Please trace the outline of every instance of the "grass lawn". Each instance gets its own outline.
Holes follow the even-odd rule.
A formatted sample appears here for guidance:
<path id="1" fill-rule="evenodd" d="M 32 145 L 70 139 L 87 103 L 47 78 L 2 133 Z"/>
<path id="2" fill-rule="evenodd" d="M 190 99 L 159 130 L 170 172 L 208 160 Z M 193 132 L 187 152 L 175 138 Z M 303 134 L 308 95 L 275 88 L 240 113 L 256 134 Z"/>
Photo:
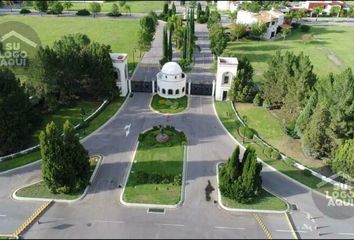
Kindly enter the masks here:
<path id="1" fill-rule="evenodd" d="M 125 98 L 117 97 L 110 102 L 101 112 L 100 114 L 95 117 L 92 121 L 88 123 L 87 128 L 79 130 L 79 134 L 80 138 L 87 136 L 93 132 L 101 126 L 111 118 L 118 110 L 121 106 Z M 41 152 L 37 151 L 32 153 L 19 157 L 9 160 L 0 163 L 0 172 L 8 170 L 25 165 L 40 159 L 41 157 L 40 153 Z"/>
<path id="2" fill-rule="evenodd" d="M 52 193 L 47 187 L 43 180 L 40 182 L 27 187 L 23 188 L 16 192 L 16 195 L 20 197 L 35 198 L 43 198 L 54 199 L 69 200 L 73 200 L 79 198 L 83 193 L 85 189 L 83 189 L 77 192 L 68 194 L 62 194 L 64 193 L 56 194 Z M 99 158 L 100 157 L 91 157 L 90 159 L 91 173 L 92 174 L 98 162 Z"/>
<path id="3" fill-rule="evenodd" d="M 123 196 L 124 201 L 131 203 L 158 204 L 169 205 L 175 205 L 181 200 L 181 179 L 180 184 L 176 184 L 169 182 L 163 183 L 166 177 L 162 182 L 154 183 L 150 180 L 142 179 L 137 175 L 146 174 L 150 176 L 154 175 L 160 176 L 170 176 L 175 177 L 179 175 L 182 179 L 183 171 L 184 147 L 182 143 L 180 135 L 183 134 L 173 130 L 163 130 L 170 137 L 168 142 L 164 143 L 157 143 L 155 138 L 159 131 L 158 129 L 148 131 L 143 139 L 139 144 L 134 161 Z"/>
<path id="4" fill-rule="evenodd" d="M 275 196 L 266 191 L 266 190 L 262 189 L 262 192 L 259 198 L 256 199 L 250 203 L 246 204 L 239 203 L 232 199 L 222 196 L 222 202 L 225 207 L 239 209 L 246 209 L 263 210 L 284 211 L 287 209 L 287 204 L 283 201 Z"/>
<path id="5" fill-rule="evenodd" d="M 188 104 L 188 97 L 186 96 L 176 99 L 166 99 L 161 97 L 157 94 L 155 95 L 154 95 L 151 103 L 151 107 L 155 110 L 161 113 L 170 114 L 179 113 L 183 111 L 187 108 Z"/>
<path id="6" fill-rule="evenodd" d="M 133 13 L 147 13 L 151 11 L 162 11 L 164 1 L 137 1 L 127 0 L 127 4 L 130 6 L 132 14 Z M 101 12 L 111 12 L 112 6 L 115 2 L 117 4 L 119 8 L 122 13 L 125 13 L 121 7 L 119 5 L 119 1 L 112 1 L 108 2 L 105 2 L 101 4 Z M 68 11 L 76 11 L 81 9 L 85 9 L 90 10 L 90 3 L 84 2 L 80 3 L 76 2 L 77 3 L 73 3 L 73 7 Z M 31 6 L 29 9 L 33 9 Z"/>
<path id="7" fill-rule="evenodd" d="M 84 110 L 86 114 L 84 118 L 91 115 L 100 105 L 102 103 L 98 102 L 84 101 L 78 101 L 80 102 L 76 102 L 73 106 L 61 107 L 59 110 L 52 114 L 43 115 L 43 120 L 40 126 L 37 131 L 33 134 L 32 145 L 34 145 L 38 144 L 39 140 L 38 139 L 40 132 L 45 128 L 47 124 L 53 121 L 61 130 L 66 120 L 69 120 L 74 126 L 80 123 L 82 118 L 81 117 L 80 112 L 81 114 L 81 108 L 84 109 Z"/>
<path id="8" fill-rule="evenodd" d="M 17 21 L 28 25 L 37 32 L 43 46 L 47 45 L 52 46 L 54 41 L 58 40 L 63 36 L 68 34 L 81 33 L 86 34 L 92 40 L 104 44 L 110 45 L 113 52 L 124 53 L 130 54 L 128 60 L 131 65 L 133 64 L 133 58 L 131 57 L 133 53 L 133 49 L 137 46 L 139 23 L 139 19 L 125 19 L 91 18 L 62 17 L 48 16 L 22 16 L 0 15 L 0 24 L 9 21 Z M 15 72 L 20 75 L 16 77 L 23 79 L 26 79 L 27 71 L 17 71 Z M 139 62 L 138 55 L 138 51 L 135 54 L 135 62 Z"/>
<path id="9" fill-rule="evenodd" d="M 286 51 L 287 50 L 297 53 L 303 51 L 305 55 L 309 56 L 314 67 L 314 70 L 317 75 L 321 77 L 326 76 L 331 72 L 338 73 L 348 67 L 353 67 L 354 57 L 353 53 L 352 40 L 354 37 L 354 27 L 346 26 L 312 26 L 310 33 L 314 34 L 315 40 L 311 43 L 304 43 L 300 37 L 304 34 L 296 30 L 288 36 L 286 40 L 264 41 L 241 40 L 229 43 L 227 49 L 232 51 L 239 57 L 245 56 L 249 59 L 255 70 L 255 81 L 262 82 L 262 74 L 268 67 L 267 61 L 274 55 L 276 50 Z"/>
<path id="10" fill-rule="evenodd" d="M 247 122 L 248 126 L 256 130 L 260 137 L 283 153 L 292 158 L 297 160 L 304 165 L 311 168 L 324 174 L 331 174 L 329 170 L 327 169 L 324 161 L 316 160 L 308 157 L 303 153 L 300 139 L 294 139 L 290 137 L 286 134 L 282 124 L 280 120 L 274 115 L 269 111 L 262 107 L 254 106 L 253 104 L 249 104 L 237 103 L 236 108 L 241 116 L 247 116 Z"/>
<path id="11" fill-rule="evenodd" d="M 260 144 L 257 144 L 248 142 L 247 144 L 251 144 L 256 150 L 257 156 L 265 162 L 279 171 L 311 188 L 319 190 L 316 185 L 322 181 L 316 177 L 312 176 L 305 176 L 300 170 L 281 160 L 270 160 L 263 154 L 263 150 Z M 221 121 L 227 130 L 240 142 L 242 142 L 242 139 L 238 132 L 236 128 L 236 121 L 238 121 L 234 112 L 231 106 L 231 102 L 221 101 L 215 101 L 215 107 L 218 115 Z"/>

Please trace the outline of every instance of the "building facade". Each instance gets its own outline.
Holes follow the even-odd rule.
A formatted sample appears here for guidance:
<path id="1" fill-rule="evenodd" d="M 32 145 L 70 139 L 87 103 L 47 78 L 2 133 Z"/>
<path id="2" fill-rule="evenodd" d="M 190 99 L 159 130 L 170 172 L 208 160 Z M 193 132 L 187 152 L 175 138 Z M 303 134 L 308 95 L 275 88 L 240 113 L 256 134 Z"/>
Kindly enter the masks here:
<path id="1" fill-rule="evenodd" d="M 218 57 L 217 64 L 217 70 L 215 88 L 215 99 L 219 101 L 224 101 L 228 99 L 228 92 L 232 86 L 232 82 L 237 73 L 238 66 L 238 62 L 237 58 L 232 57 Z"/>
<path id="2" fill-rule="evenodd" d="M 117 53 L 111 53 L 110 55 L 112 60 L 115 76 L 116 81 L 116 85 L 121 91 L 121 96 L 125 96 L 129 93 L 131 88 L 128 73 L 128 56 L 127 54 Z"/>
<path id="3" fill-rule="evenodd" d="M 180 98 L 186 95 L 186 90 L 187 92 L 186 85 L 186 81 L 187 77 L 186 75 L 182 70 L 178 63 L 174 62 L 167 62 L 162 68 L 160 72 L 156 75 L 157 79 L 157 93 L 160 97 L 167 98 L 174 98 L 172 99 Z M 153 81 L 153 92 L 155 92 L 155 87 Z"/>

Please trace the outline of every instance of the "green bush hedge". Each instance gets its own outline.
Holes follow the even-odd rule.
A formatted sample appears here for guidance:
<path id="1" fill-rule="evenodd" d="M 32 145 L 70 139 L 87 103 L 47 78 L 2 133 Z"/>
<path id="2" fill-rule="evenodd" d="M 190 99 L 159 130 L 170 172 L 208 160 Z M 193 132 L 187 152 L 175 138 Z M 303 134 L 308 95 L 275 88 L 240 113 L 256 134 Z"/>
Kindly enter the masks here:
<path id="1" fill-rule="evenodd" d="M 76 14 L 76 15 L 81 16 L 88 16 L 92 14 L 86 9 L 80 9 L 82 10 L 78 10 Z"/>
<path id="2" fill-rule="evenodd" d="M 32 12 L 28 9 L 24 8 L 22 8 L 19 13 L 22 14 L 28 14 Z"/>
<path id="3" fill-rule="evenodd" d="M 312 172 L 310 170 L 306 169 L 305 169 L 302 171 L 303 175 L 308 176 L 306 177 L 312 176 Z"/>
<path id="4" fill-rule="evenodd" d="M 160 174 L 148 173 L 141 171 L 137 172 L 136 171 L 137 180 L 136 184 L 170 184 L 180 186 L 182 182 L 182 176 L 180 175 L 168 175 Z"/>
<path id="5" fill-rule="evenodd" d="M 309 32 L 311 28 L 309 25 L 301 25 L 300 27 L 300 31 L 303 32 Z"/>

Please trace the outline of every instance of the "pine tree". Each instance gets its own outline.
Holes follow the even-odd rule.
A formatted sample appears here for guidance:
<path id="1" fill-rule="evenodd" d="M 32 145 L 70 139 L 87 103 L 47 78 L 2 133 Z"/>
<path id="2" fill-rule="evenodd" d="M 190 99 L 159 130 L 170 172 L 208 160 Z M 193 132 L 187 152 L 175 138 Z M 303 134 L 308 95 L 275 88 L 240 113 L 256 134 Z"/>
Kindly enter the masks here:
<path id="1" fill-rule="evenodd" d="M 208 6 L 208 4 L 205 9 L 205 17 L 208 21 L 210 14 L 210 10 Z"/>
<path id="2" fill-rule="evenodd" d="M 202 8 L 200 2 L 198 2 L 197 9 L 197 20 L 198 22 L 202 14 Z"/>
<path id="3" fill-rule="evenodd" d="M 169 36 L 168 40 L 169 38 L 168 47 L 168 57 L 169 61 L 172 61 L 173 56 L 173 52 L 172 37 L 172 31 L 170 28 L 169 32 Z"/>
<path id="4" fill-rule="evenodd" d="M 163 7 L 163 14 L 166 15 L 167 15 L 169 10 L 168 3 L 165 3 Z"/>
<path id="5" fill-rule="evenodd" d="M 176 7 L 174 1 L 172 4 L 172 15 L 176 15 Z"/>
<path id="6" fill-rule="evenodd" d="M 0 67 L 0 156 L 20 150 L 26 147 L 37 124 L 40 120 L 40 115 L 36 113 L 29 100 L 29 96 L 25 92 L 24 88 L 20 84 L 13 72 L 7 68 Z"/>
<path id="7" fill-rule="evenodd" d="M 353 178 L 354 176 L 354 139 L 350 139 L 345 141 L 341 144 L 338 147 L 335 151 L 333 155 L 333 159 L 331 162 L 331 166 L 334 172 L 338 173 L 339 172 L 343 172 Z"/>
<path id="8" fill-rule="evenodd" d="M 305 130 L 309 120 L 313 113 L 316 107 L 318 100 L 317 93 L 315 90 L 312 94 L 312 95 L 307 103 L 307 104 L 297 119 L 295 127 L 295 130 L 298 136 L 302 136 L 303 131 Z"/>

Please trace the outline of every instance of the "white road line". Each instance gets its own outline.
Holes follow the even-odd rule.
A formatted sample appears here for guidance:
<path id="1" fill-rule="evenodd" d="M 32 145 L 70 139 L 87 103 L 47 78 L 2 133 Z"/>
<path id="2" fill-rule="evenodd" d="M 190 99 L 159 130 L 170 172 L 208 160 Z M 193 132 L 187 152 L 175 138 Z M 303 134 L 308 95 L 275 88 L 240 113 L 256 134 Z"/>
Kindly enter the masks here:
<path id="1" fill-rule="evenodd" d="M 161 224 L 157 223 L 156 225 L 165 226 L 179 227 L 184 227 L 184 225 L 180 224 Z"/>
<path id="2" fill-rule="evenodd" d="M 94 220 L 94 222 L 105 223 L 114 223 L 123 224 L 126 222 L 122 221 L 117 221 L 103 220 Z"/>
<path id="3" fill-rule="evenodd" d="M 287 232 L 291 233 L 293 231 L 289 230 L 275 230 L 278 232 Z M 295 230 L 295 232 L 302 233 L 307 233 L 307 231 L 297 230 Z"/>
<path id="4" fill-rule="evenodd" d="M 232 230 L 245 230 L 245 228 L 231 227 L 216 226 L 215 228 L 217 229 Z"/>
<path id="5" fill-rule="evenodd" d="M 337 233 L 340 235 L 345 235 L 354 236 L 354 233 Z"/>
<path id="6" fill-rule="evenodd" d="M 0 217 L 7 217 L 7 215 L 0 215 Z"/>

